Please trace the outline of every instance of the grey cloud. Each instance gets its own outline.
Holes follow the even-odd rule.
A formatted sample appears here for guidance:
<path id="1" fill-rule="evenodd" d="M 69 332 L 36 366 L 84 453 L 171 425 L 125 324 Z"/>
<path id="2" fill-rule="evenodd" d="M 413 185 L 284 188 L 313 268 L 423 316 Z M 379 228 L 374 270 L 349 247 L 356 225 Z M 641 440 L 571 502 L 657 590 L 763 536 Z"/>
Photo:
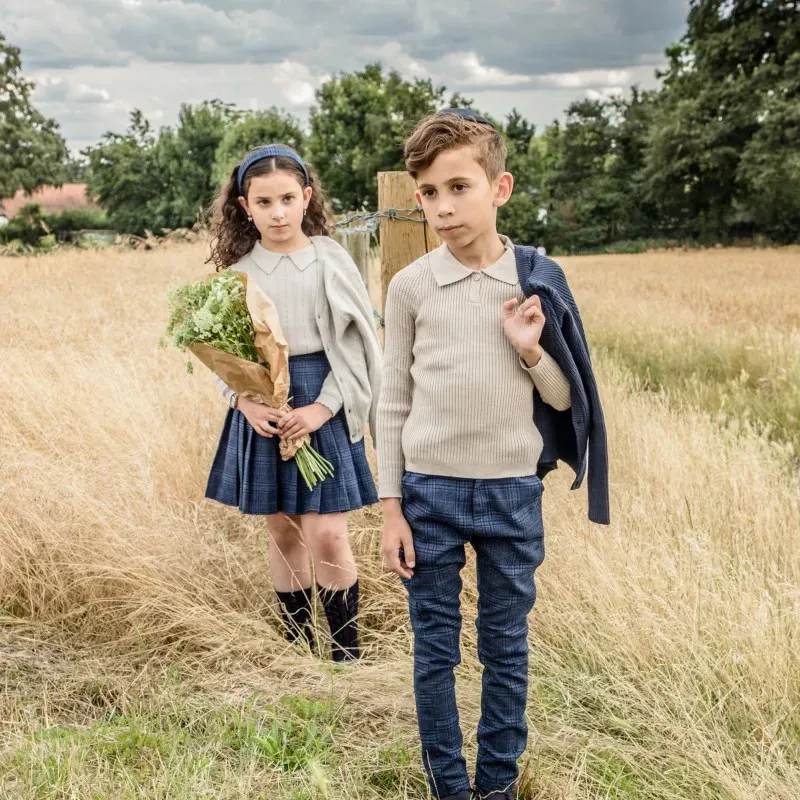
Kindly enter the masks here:
<path id="1" fill-rule="evenodd" d="M 281 18 L 266 10 L 258 10 L 248 13 L 237 11 L 230 13 L 216 10 L 200 4 L 189 4 L 174 0 L 167 0 L 155 6 L 143 5 L 123 16 L 114 16 L 110 23 L 112 37 L 118 40 L 123 39 L 132 54 L 144 60 L 192 63 L 238 63 L 249 60 L 267 63 L 279 61 L 289 55 L 296 45 L 291 27 Z"/>
<path id="2" fill-rule="evenodd" d="M 50 78 L 49 76 L 45 76 L 36 82 L 35 99 L 37 103 L 57 103 L 102 104 L 109 103 L 111 99 L 108 90 L 94 88 L 84 83 L 73 83 L 63 77 Z"/>
<path id="3" fill-rule="evenodd" d="M 445 41 L 447 50 L 474 49 L 490 64 L 511 72 L 532 75 L 553 72 L 566 72 L 597 67 L 613 68 L 631 65 L 641 53 L 663 52 L 665 46 L 681 34 L 688 6 L 687 0 L 665 0 L 659 5 L 633 0 L 618 0 L 590 3 L 579 0 L 563 0 L 557 4 L 536 2 L 520 3 L 513 0 L 497 0 L 494 4 L 470 2 L 457 7 L 449 5 L 436 21 L 437 35 L 408 42 L 411 56 L 428 59 L 437 58 Z M 647 5 L 647 14 L 641 7 Z"/>
<path id="4" fill-rule="evenodd" d="M 87 0 L 79 5 L 65 2 L 42 0 L 25 0 L 4 12 L 2 19 L 4 33 L 11 43 L 21 48 L 25 69 L 73 67 L 88 63 L 99 66 L 113 66 L 128 63 L 131 58 L 110 38 L 103 13 L 109 4 L 103 0 Z"/>
<path id="5" fill-rule="evenodd" d="M 29 0 L 24 7 L 16 7 L 4 20 L 4 27 L 10 40 L 22 49 L 26 67 L 38 69 L 85 65 L 102 66 L 126 65 L 138 60 L 183 63 L 238 63 L 249 60 L 261 63 L 275 63 L 307 44 L 297 26 L 262 7 L 245 10 L 222 11 L 201 3 L 178 0 L 145 0 L 139 6 L 107 0 Z"/>
<path id="6" fill-rule="evenodd" d="M 41 80 L 37 83 L 35 93 L 35 101 L 38 103 L 49 103 L 66 101 L 69 91 L 69 86 L 67 81 L 59 78 L 50 81 L 46 80 Z"/>
<path id="7" fill-rule="evenodd" d="M 110 131 L 122 132 L 127 126 L 129 117 L 129 110 L 124 104 L 114 101 L 98 103 L 77 102 L 68 98 L 44 100 L 37 91 L 35 101 L 38 109 L 47 117 L 56 119 L 71 149 L 76 151 L 90 145 L 96 144 L 105 132 Z M 150 118 L 155 121 L 155 115 L 150 112 Z"/>
<path id="8" fill-rule="evenodd" d="M 26 63 L 35 68 L 89 64 L 102 65 L 128 63 L 137 59 L 183 63 L 275 63 L 285 59 L 297 60 L 321 72 L 338 72 L 363 63 L 362 50 L 389 39 L 398 42 L 411 57 L 434 62 L 450 51 L 475 51 L 486 64 L 512 73 L 529 75 L 600 67 L 611 68 L 634 64 L 644 54 L 662 53 L 665 46 L 681 34 L 689 0 L 662 0 L 658 3 L 629 0 L 497 0 L 492 4 L 482 0 L 421 0 L 409 3 L 404 0 L 341 0 L 335 4 L 321 0 L 275 0 L 265 3 L 254 0 L 161 0 L 142 0 L 140 5 L 110 0 L 30 0 L 10 13 L 10 38 L 18 31 Z"/>

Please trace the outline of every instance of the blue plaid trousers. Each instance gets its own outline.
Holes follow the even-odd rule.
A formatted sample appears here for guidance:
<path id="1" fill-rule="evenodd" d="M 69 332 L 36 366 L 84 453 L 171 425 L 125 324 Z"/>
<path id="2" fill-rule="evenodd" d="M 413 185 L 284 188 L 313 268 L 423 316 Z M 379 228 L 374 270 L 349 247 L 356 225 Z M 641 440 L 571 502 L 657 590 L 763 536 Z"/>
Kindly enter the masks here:
<path id="1" fill-rule="evenodd" d="M 518 779 L 517 761 L 526 748 L 528 731 L 525 715 L 528 683 L 528 617 L 536 598 L 534 571 L 544 560 L 544 536 L 541 508 L 543 485 L 537 476 L 496 479 L 469 479 L 444 477 L 406 472 L 402 481 L 402 508 L 412 531 L 416 560 L 413 578 L 402 580 L 408 591 L 410 615 L 414 637 L 414 687 L 424 766 L 435 797 L 445 797 L 471 788 L 462 749 L 463 741 L 455 695 L 454 667 L 460 663 L 460 594 L 462 587 L 461 570 L 465 563 L 465 544 L 469 542 L 476 552 L 478 599 L 478 656 L 484 668 L 475 785 L 480 793 L 506 789 Z"/>

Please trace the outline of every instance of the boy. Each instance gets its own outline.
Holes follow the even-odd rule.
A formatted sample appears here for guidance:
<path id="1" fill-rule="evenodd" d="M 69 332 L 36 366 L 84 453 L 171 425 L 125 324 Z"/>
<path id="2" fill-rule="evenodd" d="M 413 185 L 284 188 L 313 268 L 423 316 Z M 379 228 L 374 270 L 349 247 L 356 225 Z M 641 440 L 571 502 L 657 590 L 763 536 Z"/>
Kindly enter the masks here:
<path id="1" fill-rule="evenodd" d="M 472 791 L 463 756 L 453 670 L 460 660 L 460 574 L 468 541 L 477 554 L 479 658 L 484 667 L 474 796 L 496 800 L 514 797 L 518 760 L 527 743 L 525 714 L 528 672 L 527 617 L 535 601 L 534 572 L 544 559 L 541 505 L 543 475 L 559 457 L 575 468 L 579 486 L 590 450 L 590 519 L 608 522 L 605 440 L 602 416 L 578 312 L 560 268 L 532 248 L 517 248 L 496 230 L 497 209 L 509 201 L 514 179 L 505 169 L 506 149 L 502 137 L 485 118 L 467 109 L 449 109 L 422 120 L 405 144 L 406 167 L 417 183 L 417 199 L 444 244 L 396 274 L 389 287 L 385 312 L 384 381 L 378 409 L 377 439 L 380 491 L 384 507 L 383 551 L 389 567 L 400 575 L 407 589 L 415 645 L 414 686 L 424 765 L 435 798 L 469 800 Z"/>

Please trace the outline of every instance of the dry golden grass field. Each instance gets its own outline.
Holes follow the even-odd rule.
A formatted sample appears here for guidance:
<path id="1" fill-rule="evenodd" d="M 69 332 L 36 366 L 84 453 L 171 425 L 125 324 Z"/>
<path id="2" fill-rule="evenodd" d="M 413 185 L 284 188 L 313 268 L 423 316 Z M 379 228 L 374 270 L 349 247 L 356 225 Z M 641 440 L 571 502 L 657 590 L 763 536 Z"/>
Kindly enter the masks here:
<path id="1" fill-rule="evenodd" d="M 166 287 L 206 273 L 201 246 L 144 252 L 64 251 L 40 258 L 0 259 L 0 730 L 0 798 L 216 798 L 397 800 L 427 797 L 419 759 L 411 679 L 411 643 L 403 588 L 381 568 L 379 509 L 353 514 L 351 528 L 363 586 L 363 662 L 343 670 L 284 644 L 277 626 L 266 557 L 268 532 L 262 523 L 202 499 L 206 476 L 225 409 L 205 369 L 186 374 L 183 354 L 156 347 L 166 320 Z M 570 471 L 564 466 L 545 481 L 546 558 L 538 576 L 539 596 L 530 625 L 530 737 L 520 795 L 527 800 L 798 800 L 800 790 L 800 249 L 695 251 L 563 259 L 593 346 L 611 443 L 613 525 L 606 529 L 587 522 L 585 490 L 569 492 Z M 471 562 L 465 580 L 464 658 L 457 679 L 469 761 L 474 758 L 480 686 L 474 623 L 475 587 Z"/>

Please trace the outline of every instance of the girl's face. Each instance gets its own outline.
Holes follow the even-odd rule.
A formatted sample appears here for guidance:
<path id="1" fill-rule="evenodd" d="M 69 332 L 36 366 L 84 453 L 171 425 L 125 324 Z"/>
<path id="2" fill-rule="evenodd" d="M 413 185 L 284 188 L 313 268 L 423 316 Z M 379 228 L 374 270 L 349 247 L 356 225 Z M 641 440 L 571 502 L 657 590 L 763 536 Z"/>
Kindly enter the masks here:
<path id="1" fill-rule="evenodd" d="M 256 176 L 250 180 L 246 198 L 239 196 L 239 201 L 247 214 L 251 216 L 260 234 L 262 244 L 269 249 L 284 251 L 288 252 L 304 244 L 305 236 L 302 230 L 303 215 L 312 195 L 312 187 L 303 187 L 292 173 L 284 170 L 278 170 L 267 174 Z"/>

